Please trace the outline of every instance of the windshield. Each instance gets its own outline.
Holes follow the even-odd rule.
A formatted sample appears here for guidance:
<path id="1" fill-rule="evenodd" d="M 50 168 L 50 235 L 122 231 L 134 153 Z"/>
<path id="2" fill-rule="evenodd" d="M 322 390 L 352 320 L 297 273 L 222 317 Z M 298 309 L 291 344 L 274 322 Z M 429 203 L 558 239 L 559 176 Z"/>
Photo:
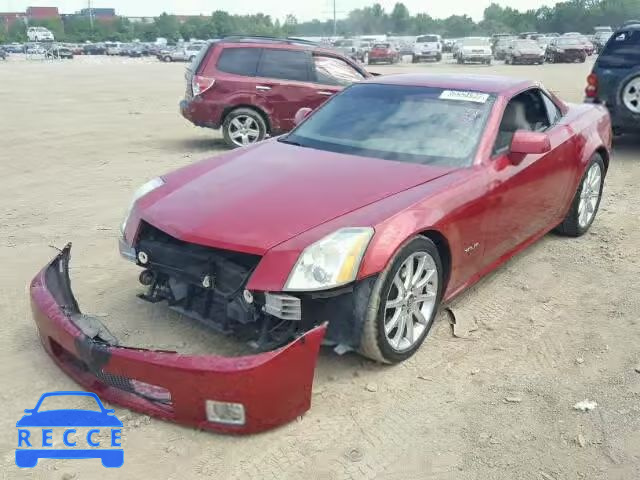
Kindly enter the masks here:
<path id="1" fill-rule="evenodd" d="M 376 43 L 378 44 L 374 44 L 373 47 L 375 49 L 386 49 L 390 48 L 390 44 L 386 43 Z"/>
<path id="2" fill-rule="evenodd" d="M 520 40 L 513 43 L 516 48 L 536 48 L 536 50 L 539 46 L 537 42 L 532 40 Z"/>
<path id="3" fill-rule="evenodd" d="M 355 84 L 334 97 L 282 141 L 321 150 L 421 164 L 435 164 L 460 167 L 470 165 L 494 100 L 492 95 L 477 92 L 444 90 L 439 88 L 412 86 L 369 84 Z"/>
<path id="4" fill-rule="evenodd" d="M 566 39 L 562 39 L 558 40 L 558 45 L 582 45 L 583 42 L 576 38 L 568 38 Z"/>
<path id="5" fill-rule="evenodd" d="M 490 46 L 490 43 L 488 39 L 480 38 L 468 38 L 461 40 L 461 45 L 466 46 Z"/>
<path id="6" fill-rule="evenodd" d="M 353 41 L 349 40 L 343 40 L 341 41 L 337 41 L 335 44 L 335 46 L 342 47 L 349 47 L 353 46 Z"/>
<path id="7" fill-rule="evenodd" d="M 421 36 L 416 38 L 416 43 L 433 43 L 438 42 L 438 37 L 434 35 L 424 35 L 426 36 Z"/>

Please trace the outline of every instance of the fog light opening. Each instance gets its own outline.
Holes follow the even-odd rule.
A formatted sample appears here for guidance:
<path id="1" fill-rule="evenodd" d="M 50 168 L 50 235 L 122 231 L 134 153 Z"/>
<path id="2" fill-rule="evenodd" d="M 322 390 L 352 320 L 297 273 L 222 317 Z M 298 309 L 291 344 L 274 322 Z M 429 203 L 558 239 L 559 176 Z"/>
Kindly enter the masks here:
<path id="1" fill-rule="evenodd" d="M 245 410 L 243 405 L 239 403 L 215 401 L 213 400 L 206 400 L 205 405 L 207 420 L 210 422 L 231 425 L 245 425 Z"/>

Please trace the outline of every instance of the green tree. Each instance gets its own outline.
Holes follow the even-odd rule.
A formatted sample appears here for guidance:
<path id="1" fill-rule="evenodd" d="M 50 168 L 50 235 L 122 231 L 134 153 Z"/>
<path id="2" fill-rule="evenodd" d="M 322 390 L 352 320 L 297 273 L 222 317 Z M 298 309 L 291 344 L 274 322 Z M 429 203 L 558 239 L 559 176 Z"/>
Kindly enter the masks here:
<path id="1" fill-rule="evenodd" d="M 411 16 L 406 6 L 402 3 L 398 2 L 395 5 L 390 16 L 391 22 L 391 31 L 396 34 L 403 34 L 408 33 L 411 23 Z"/>
<path id="2" fill-rule="evenodd" d="M 175 15 L 170 15 L 165 12 L 160 15 L 161 16 L 155 18 L 155 23 L 158 33 L 159 37 L 167 38 L 168 40 L 177 41 L 180 34 L 179 29 L 180 25 L 178 20 Z"/>
<path id="3" fill-rule="evenodd" d="M 286 16 L 282 29 L 284 35 L 291 36 L 297 34 L 298 24 L 297 18 L 294 15 L 290 14 Z"/>

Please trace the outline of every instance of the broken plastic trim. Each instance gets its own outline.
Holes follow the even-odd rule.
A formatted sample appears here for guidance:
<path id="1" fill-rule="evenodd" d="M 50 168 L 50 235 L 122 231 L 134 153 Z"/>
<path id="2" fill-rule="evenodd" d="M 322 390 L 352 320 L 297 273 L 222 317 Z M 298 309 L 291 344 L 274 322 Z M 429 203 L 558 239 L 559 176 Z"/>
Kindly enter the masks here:
<path id="1" fill-rule="evenodd" d="M 32 310 L 44 348 L 59 367 L 86 389 L 94 392 L 107 401 L 163 419 L 214 431 L 237 433 L 252 433 L 272 428 L 290 421 L 303 414 L 310 406 L 313 376 L 320 345 L 326 331 L 326 324 L 315 327 L 287 345 L 276 350 L 242 357 L 227 357 L 212 355 L 186 355 L 171 351 L 161 351 L 119 346 L 117 340 L 97 318 L 82 314 L 71 290 L 69 274 L 70 243 L 35 276 L 30 287 Z M 206 419 L 206 400 L 243 404 L 247 418 L 243 425 L 214 424 Z M 142 391 L 134 385 L 151 385 Z"/>

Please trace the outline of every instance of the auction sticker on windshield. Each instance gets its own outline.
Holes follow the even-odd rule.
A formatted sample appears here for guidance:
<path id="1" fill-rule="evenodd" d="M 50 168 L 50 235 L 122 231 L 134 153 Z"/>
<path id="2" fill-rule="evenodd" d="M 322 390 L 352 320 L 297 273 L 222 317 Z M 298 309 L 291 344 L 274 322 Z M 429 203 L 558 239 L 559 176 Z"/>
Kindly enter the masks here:
<path id="1" fill-rule="evenodd" d="M 467 101 L 478 103 L 486 103 L 489 97 L 489 94 L 477 92 L 469 91 L 464 91 L 444 90 L 441 94 L 439 98 L 444 100 L 448 100 Z"/>

